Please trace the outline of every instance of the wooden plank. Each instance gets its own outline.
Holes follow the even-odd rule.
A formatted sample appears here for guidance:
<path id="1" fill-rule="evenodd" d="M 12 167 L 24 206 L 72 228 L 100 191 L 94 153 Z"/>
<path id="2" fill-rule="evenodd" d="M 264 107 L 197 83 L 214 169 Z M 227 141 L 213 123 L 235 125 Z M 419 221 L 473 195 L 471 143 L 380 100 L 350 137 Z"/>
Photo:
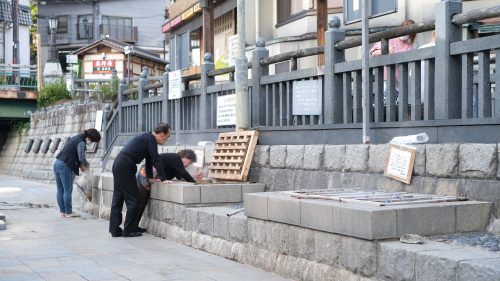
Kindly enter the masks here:
<path id="1" fill-rule="evenodd" d="M 250 167 L 253 157 L 259 133 L 258 131 L 254 131 L 254 135 L 251 137 L 248 150 L 246 154 L 245 160 L 243 164 L 243 170 L 242 179 L 245 181 L 247 178 Z"/>
<path id="2" fill-rule="evenodd" d="M 218 152 L 213 154 L 214 157 L 233 156 L 245 156 L 245 152 L 236 152 L 238 153 L 232 152 Z"/>
<path id="3" fill-rule="evenodd" d="M 232 166 L 210 166 L 209 169 L 212 170 L 235 170 L 239 171 L 241 170 L 241 166 L 237 165 L 239 166 L 230 167 Z"/>

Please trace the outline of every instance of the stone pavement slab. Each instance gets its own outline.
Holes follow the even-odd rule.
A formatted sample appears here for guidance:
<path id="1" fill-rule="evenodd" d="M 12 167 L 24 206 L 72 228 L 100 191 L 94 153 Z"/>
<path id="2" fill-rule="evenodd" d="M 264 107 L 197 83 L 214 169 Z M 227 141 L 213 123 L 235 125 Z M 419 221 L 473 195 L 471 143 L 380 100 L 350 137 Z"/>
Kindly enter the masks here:
<path id="1" fill-rule="evenodd" d="M 8 229 L 0 232 L 0 281 L 9 280 L 145 280 L 221 280 L 287 280 L 279 276 L 208 253 L 147 234 L 136 238 L 112 238 L 108 232 L 108 221 L 83 213 L 81 218 L 60 218 L 59 212 L 55 206 L 55 186 L 40 184 L 0 175 L 0 203 L 0 211 L 5 213 L 8 224 Z M 50 207 L 37 208 L 15 202 L 30 202 Z"/>

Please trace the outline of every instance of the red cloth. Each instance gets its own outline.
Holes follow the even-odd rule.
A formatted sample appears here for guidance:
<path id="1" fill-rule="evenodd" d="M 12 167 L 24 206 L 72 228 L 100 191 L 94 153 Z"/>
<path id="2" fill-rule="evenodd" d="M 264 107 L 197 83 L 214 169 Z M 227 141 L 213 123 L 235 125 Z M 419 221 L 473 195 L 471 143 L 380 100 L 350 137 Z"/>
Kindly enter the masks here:
<path id="1" fill-rule="evenodd" d="M 401 40 L 398 38 L 394 38 L 396 39 L 390 39 L 389 42 L 389 52 L 392 53 L 396 53 L 408 51 L 413 49 L 413 45 L 408 43 L 409 42 Z M 370 53 L 375 50 L 381 50 L 381 42 L 378 42 L 374 44 L 370 50 Z M 399 81 L 399 74 L 398 65 L 396 65 L 396 81 Z M 384 70 L 384 80 L 387 80 L 387 72 L 385 67 Z"/>

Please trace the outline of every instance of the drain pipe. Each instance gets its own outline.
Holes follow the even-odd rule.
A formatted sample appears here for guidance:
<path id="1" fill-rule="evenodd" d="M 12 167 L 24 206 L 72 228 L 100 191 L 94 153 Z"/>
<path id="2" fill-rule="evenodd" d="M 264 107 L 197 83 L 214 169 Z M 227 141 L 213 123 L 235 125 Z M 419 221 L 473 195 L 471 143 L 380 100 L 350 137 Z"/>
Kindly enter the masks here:
<path id="1" fill-rule="evenodd" d="M 235 64 L 235 81 L 236 103 L 236 130 L 241 129 L 246 129 L 250 127 L 249 118 L 248 85 L 248 72 L 247 59 L 245 53 L 245 45 L 246 41 L 245 34 L 245 0 L 237 0 L 237 24 L 238 46 L 238 55 Z"/>

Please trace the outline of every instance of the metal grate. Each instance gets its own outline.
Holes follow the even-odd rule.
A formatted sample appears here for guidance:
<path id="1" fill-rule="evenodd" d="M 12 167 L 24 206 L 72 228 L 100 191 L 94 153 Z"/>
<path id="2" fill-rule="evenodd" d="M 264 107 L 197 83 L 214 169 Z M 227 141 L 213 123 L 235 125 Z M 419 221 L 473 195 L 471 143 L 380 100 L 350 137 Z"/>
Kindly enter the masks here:
<path id="1" fill-rule="evenodd" d="M 427 194 L 419 194 L 415 193 L 399 192 L 371 191 L 367 191 L 352 189 L 330 189 L 328 190 L 302 190 L 287 192 L 293 197 L 299 199 L 314 199 L 331 200 L 341 202 L 359 203 L 380 206 L 405 205 L 409 204 L 430 203 L 462 201 L 468 200 L 466 199 L 468 198 L 452 196 L 446 196 Z"/>

